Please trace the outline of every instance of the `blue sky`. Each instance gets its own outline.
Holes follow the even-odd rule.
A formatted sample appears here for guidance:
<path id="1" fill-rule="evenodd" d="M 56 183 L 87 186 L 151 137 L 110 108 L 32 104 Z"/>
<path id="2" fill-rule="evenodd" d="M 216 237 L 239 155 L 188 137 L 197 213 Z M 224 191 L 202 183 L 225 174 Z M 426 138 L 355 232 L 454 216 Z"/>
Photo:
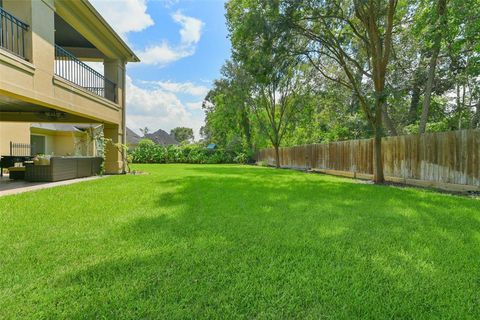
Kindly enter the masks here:
<path id="1" fill-rule="evenodd" d="M 177 126 L 193 127 L 197 138 L 199 138 L 198 130 L 203 124 L 204 114 L 200 107 L 202 100 L 213 82 L 220 74 L 220 69 L 225 60 L 229 58 L 230 48 L 225 21 L 223 0 L 90 0 L 96 8 L 137 54 L 143 62 L 127 65 L 127 126 L 139 133 L 139 128 L 147 126 L 153 131 L 160 128 L 168 131 Z"/>

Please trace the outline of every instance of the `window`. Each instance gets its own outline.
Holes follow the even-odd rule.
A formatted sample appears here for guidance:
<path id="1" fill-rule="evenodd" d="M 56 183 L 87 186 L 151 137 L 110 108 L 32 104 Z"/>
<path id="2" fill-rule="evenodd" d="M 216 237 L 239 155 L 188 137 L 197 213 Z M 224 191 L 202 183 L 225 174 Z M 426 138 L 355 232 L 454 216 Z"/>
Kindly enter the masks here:
<path id="1" fill-rule="evenodd" d="M 45 136 L 33 135 L 31 135 L 31 141 L 32 155 L 45 154 L 46 152 L 46 141 Z"/>

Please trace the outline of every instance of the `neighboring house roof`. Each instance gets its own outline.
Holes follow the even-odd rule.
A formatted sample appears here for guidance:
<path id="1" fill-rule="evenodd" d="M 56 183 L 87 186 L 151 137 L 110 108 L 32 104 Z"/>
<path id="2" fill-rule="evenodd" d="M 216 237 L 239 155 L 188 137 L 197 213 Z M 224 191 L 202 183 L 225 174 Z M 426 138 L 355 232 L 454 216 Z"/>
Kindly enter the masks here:
<path id="1" fill-rule="evenodd" d="M 85 130 L 83 129 L 91 128 L 95 128 L 99 126 L 99 124 L 74 124 L 52 123 L 31 123 L 31 128 L 46 130 L 52 131 L 73 132 L 82 132 Z"/>
<path id="2" fill-rule="evenodd" d="M 206 148 L 209 149 L 213 149 L 211 150 L 216 149 L 217 145 L 213 143 L 209 143 L 211 144 L 208 144 Z"/>
<path id="3" fill-rule="evenodd" d="M 163 146 L 174 145 L 178 145 L 179 143 L 173 137 L 163 130 L 159 128 L 156 132 L 145 135 L 144 138 L 152 140 L 155 143 Z"/>
<path id="4" fill-rule="evenodd" d="M 133 146 L 138 145 L 139 142 L 142 138 L 132 130 L 127 127 L 126 130 L 126 139 L 127 145 L 129 145 Z"/>

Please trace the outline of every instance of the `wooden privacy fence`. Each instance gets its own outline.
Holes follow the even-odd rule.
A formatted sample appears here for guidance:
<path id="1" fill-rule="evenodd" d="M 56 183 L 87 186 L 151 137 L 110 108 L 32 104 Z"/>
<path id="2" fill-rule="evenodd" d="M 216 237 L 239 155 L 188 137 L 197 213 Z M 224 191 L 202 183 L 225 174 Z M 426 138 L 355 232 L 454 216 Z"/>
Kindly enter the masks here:
<path id="1" fill-rule="evenodd" d="M 382 138 L 382 154 L 385 176 L 387 181 L 401 182 L 410 184 L 462 191 L 471 190 L 480 191 L 480 130 L 462 130 L 456 131 L 389 137 Z M 364 139 L 318 144 L 304 145 L 280 149 L 280 166 L 286 168 L 304 169 L 345 176 L 369 179 L 373 177 L 373 152 L 374 148 L 373 139 Z M 275 150 L 271 148 L 260 150 L 257 154 L 257 161 L 264 161 L 271 165 L 275 165 Z"/>

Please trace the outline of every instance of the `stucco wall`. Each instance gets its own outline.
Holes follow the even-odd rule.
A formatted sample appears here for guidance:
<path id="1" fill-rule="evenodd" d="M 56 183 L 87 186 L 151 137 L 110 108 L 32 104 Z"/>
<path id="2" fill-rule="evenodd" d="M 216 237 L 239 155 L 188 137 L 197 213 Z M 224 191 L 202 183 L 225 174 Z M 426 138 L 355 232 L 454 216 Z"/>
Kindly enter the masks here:
<path id="1" fill-rule="evenodd" d="M 75 150 L 75 136 L 71 133 L 61 133 L 63 134 L 58 134 L 54 136 L 53 137 L 53 153 L 56 155 L 76 155 Z"/>
<path id="2" fill-rule="evenodd" d="M 0 122 L 0 155 L 10 155 L 10 142 L 30 144 L 31 143 L 30 136 L 33 135 L 45 136 L 45 154 L 58 155 L 83 155 L 85 156 L 93 152 L 93 145 L 87 146 L 87 142 L 86 133 L 76 132 L 56 132 L 34 128 L 30 128 L 31 123 L 11 122 Z"/>
<path id="3" fill-rule="evenodd" d="M 0 155 L 10 155 L 10 141 L 17 143 L 23 143 L 30 144 L 30 123 L 20 123 L 0 122 Z"/>
<path id="4" fill-rule="evenodd" d="M 108 27 L 104 25 L 103 20 L 96 16 L 87 4 L 81 1 L 27 0 L 4 0 L 3 4 L 5 9 L 25 22 L 30 25 L 26 37 L 27 61 L 11 54 L 4 50 L 0 50 L 0 97 L 11 99 L 17 102 L 36 105 L 45 108 L 63 112 L 64 116 L 63 121 L 74 123 L 105 123 L 105 137 L 121 143 L 125 143 L 125 62 L 137 60 L 134 55 Z M 54 70 L 54 55 L 55 31 L 54 16 L 55 12 L 80 33 L 105 55 L 104 64 L 106 77 L 117 84 L 116 96 L 118 101 L 114 103 L 93 94 L 56 76 Z M 106 162 L 105 166 L 108 173 L 120 173 L 124 170 L 123 165 L 123 156 L 115 147 L 107 147 L 106 152 Z M 2 112 L 2 121 L 34 122 L 45 121 L 38 118 L 38 114 L 29 114 L 14 112 Z M 55 152 L 68 153 L 66 149 L 52 151 Z M 6 139 L 0 138 L 3 144 Z"/>

